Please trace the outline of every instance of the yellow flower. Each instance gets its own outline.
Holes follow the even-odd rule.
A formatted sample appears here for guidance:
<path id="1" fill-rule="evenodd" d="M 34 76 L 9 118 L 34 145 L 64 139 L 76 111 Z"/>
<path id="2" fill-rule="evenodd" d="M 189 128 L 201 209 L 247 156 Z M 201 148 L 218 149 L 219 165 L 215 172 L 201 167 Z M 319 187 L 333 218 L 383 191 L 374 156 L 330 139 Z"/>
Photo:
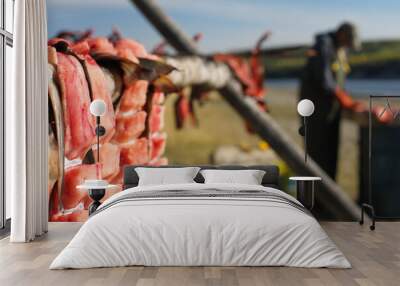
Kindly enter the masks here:
<path id="1" fill-rule="evenodd" d="M 260 140 L 258 146 L 260 150 L 265 151 L 269 149 L 270 148 L 269 144 L 265 141 L 261 140 L 261 142 Z"/>

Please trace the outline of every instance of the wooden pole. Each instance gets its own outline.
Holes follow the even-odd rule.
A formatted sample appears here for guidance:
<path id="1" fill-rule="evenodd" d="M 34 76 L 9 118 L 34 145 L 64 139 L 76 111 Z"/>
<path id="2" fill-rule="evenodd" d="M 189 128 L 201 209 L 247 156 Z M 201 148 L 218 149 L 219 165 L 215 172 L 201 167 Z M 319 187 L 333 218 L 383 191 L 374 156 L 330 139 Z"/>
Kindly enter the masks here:
<path id="1" fill-rule="evenodd" d="M 303 175 L 310 175 L 317 176 L 322 178 L 322 189 L 316 195 L 317 203 L 326 211 L 331 215 L 338 219 L 349 219 L 358 220 L 360 213 L 360 209 L 341 189 L 311 158 L 306 165 L 303 159 L 303 152 L 281 128 L 269 114 L 260 111 L 254 100 L 243 95 L 238 81 L 232 80 L 224 87 L 218 90 L 221 94 L 240 115 L 251 124 L 252 128 L 257 132 L 259 136 L 266 140 L 275 151 L 289 166 L 293 170 L 297 173 Z M 167 41 L 181 54 L 201 55 L 192 40 L 183 33 L 179 28 L 162 10 L 153 0 L 131 0 L 143 14 L 154 26 Z"/>

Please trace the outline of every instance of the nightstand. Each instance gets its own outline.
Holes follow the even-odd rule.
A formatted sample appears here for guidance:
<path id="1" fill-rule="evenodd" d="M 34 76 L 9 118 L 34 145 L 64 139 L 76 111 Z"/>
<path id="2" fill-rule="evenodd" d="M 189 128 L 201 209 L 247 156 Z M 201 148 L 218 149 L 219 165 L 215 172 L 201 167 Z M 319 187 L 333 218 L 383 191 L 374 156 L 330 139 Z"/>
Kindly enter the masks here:
<path id="1" fill-rule="evenodd" d="M 89 207 L 89 216 L 97 210 L 97 209 L 101 204 L 100 200 L 104 197 L 105 194 L 107 189 L 114 187 L 116 187 L 116 185 L 111 185 L 107 183 L 109 182 L 102 180 L 86 180 L 84 184 L 80 185 L 77 186 L 77 189 L 83 189 L 88 190 L 89 197 L 93 200 L 93 201 Z"/>
<path id="2" fill-rule="evenodd" d="M 297 200 L 301 202 L 308 210 L 311 210 L 314 206 L 314 199 L 315 201 L 314 194 L 317 183 L 322 180 L 320 177 L 306 177 L 302 176 L 304 177 L 290 177 L 289 180 L 295 181 L 297 186 Z"/>

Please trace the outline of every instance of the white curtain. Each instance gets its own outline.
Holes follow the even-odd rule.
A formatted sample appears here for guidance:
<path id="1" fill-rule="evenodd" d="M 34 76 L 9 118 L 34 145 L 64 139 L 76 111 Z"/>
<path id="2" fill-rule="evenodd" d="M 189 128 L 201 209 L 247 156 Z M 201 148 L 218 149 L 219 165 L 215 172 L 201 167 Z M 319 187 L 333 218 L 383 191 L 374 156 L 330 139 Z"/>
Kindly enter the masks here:
<path id="1" fill-rule="evenodd" d="M 46 0 L 15 0 L 14 45 L 13 52 L 14 59 L 13 92 L 12 96 L 6 99 L 6 187 L 11 189 L 11 233 L 10 242 L 28 242 L 48 231 L 48 198 L 47 189 L 48 167 L 47 159 L 48 145 L 48 97 L 47 93 L 48 87 L 47 64 L 47 23 Z"/>

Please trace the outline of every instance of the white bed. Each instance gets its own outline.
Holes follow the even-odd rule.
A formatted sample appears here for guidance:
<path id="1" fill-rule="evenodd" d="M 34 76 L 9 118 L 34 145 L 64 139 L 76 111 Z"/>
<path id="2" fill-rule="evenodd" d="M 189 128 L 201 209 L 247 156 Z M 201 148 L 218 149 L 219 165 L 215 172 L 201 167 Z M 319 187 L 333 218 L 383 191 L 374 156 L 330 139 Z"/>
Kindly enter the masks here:
<path id="1" fill-rule="evenodd" d="M 276 189 L 262 186 L 230 184 L 192 184 L 183 184 L 148 186 L 140 186 L 128 189 L 109 198 L 83 226 L 68 245 L 51 264 L 50 269 L 108 267 L 135 265 L 156 266 L 277 266 L 351 268 L 350 264 L 341 252 L 330 239 L 312 215 L 290 196 Z"/>

